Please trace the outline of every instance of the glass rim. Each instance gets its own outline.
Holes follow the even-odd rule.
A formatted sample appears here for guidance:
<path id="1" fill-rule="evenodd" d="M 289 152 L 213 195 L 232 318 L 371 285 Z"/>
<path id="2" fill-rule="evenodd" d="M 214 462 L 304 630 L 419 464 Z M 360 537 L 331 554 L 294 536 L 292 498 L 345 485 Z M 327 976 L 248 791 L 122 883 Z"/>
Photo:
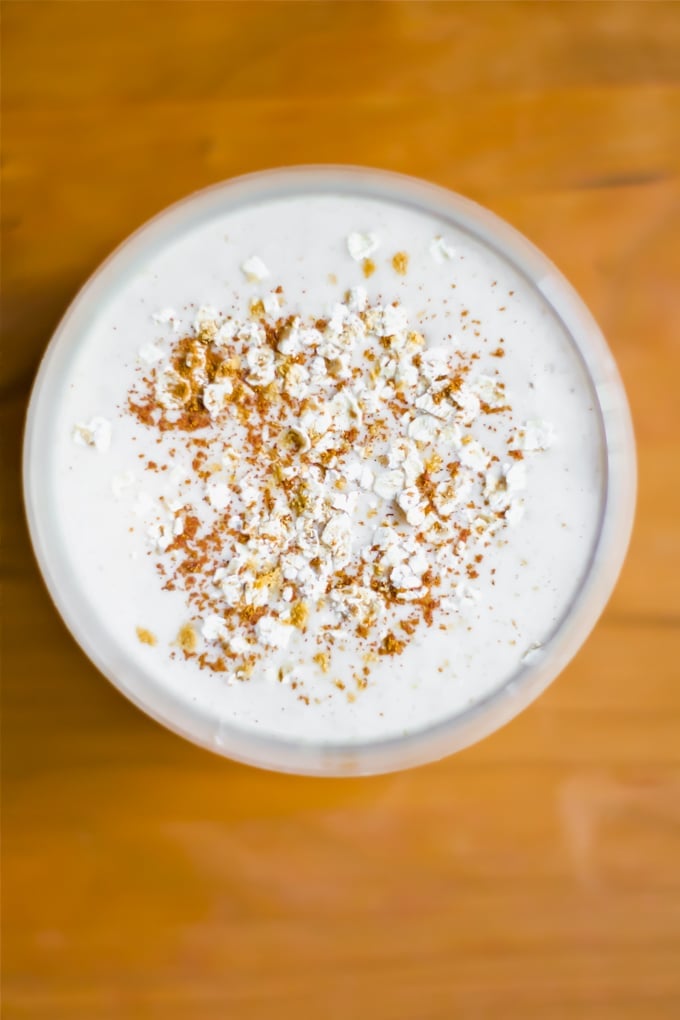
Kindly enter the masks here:
<path id="1" fill-rule="evenodd" d="M 26 419 L 23 453 L 24 504 L 33 549 L 50 597 L 73 637 L 100 672 L 134 704 L 165 727 L 199 745 L 234 760 L 275 771 L 322 776 L 367 775 L 399 770 L 443 758 L 477 741 L 501 727 L 525 708 L 554 680 L 583 644 L 608 601 L 624 561 L 632 529 L 636 490 L 636 459 L 632 423 L 623 384 L 602 332 L 577 292 L 546 256 L 510 224 L 468 198 L 429 182 L 384 170 L 342 165 L 310 165 L 264 170 L 219 182 L 193 193 L 168 206 L 134 231 L 95 269 L 68 306 L 45 351 L 32 390 Z M 124 680 L 84 624 L 77 600 L 60 577 L 60 566 L 48 539 L 49 500 L 40 499 L 41 477 L 36 468 L 36 445 L 49 422 L 50 379 L 70 336 L 80 337 L 75 321 L 101 302 L 120 279 L 126 262 L 162 245 L 170 233 L 196 225 L 224 207 L 223 196 L 231 196 L 229 207 L 295 193 L 336 193 L 344 191 L 409 205 L 448 220 L 496 252 L 531 283 L 564 328 L 582 362 L 597 400 L 604 451 L 605 473 L 600 522 L 581 582 L 532 662 L 524 662 L 503 684 L 464 710 L 409 734 L 343 744 L 290 740 L 231 725 L 189 705 L 156 684 L 145 686 L 146 698 Z"/>

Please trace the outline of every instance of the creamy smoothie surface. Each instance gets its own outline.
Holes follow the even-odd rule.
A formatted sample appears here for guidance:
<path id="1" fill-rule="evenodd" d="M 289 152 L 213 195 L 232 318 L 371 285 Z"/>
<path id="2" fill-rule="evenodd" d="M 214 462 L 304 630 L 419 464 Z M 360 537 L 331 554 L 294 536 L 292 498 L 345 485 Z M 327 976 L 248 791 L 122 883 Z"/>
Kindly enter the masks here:
<path id="1" fill-rule="evenodd" d="M 75 583 L 126 661 L 192 710 L 199 709 L 220 724 L 304 742 L 343 744 L 411 734 L 463 711 L 506 683 L 540 649 L 564 616 L 587 570 L 599 527 L 604 497 L 604 451 L 599 413 L 591 384 L 573 342 L 538 290 L 500 255 L 444 218 L 392 200 L 333 193 L 272 198 L 231 210 L 176 237 L 117 286 L 73 352 L 47 453 L 60 540 Z"/>

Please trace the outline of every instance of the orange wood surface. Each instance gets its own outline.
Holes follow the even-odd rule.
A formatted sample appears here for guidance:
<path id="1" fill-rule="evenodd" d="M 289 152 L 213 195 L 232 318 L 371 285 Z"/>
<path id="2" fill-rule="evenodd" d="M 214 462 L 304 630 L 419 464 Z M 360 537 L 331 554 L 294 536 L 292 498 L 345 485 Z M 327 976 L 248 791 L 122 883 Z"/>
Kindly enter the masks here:
<path id="1" fill-rule="evenodd" d="M 4 2 L 3 20 L 3 290 L 2 423 L 4 447 L 3 1017 L 36 1020 L 346 1018 L 381 1020 L 633 1020 L 680 1017 L 680 6 L 675 3 L 400 3 Z M 127 703 L 91 666 L 68 635 L 41 585 L 23 522 L 19 481 L 20 432 L 32 377 L 59 315 L 103 256 L 146 218 L 192 190 L 235 174 L 275 165 L 331 161 L 374 165 L 423 176 L 475 198 L 511 221 L 549 254 L 583 294 L 609 338 L 628 387 L 639 442 L 640 495 L 631 552 L 613 599 L 591 639 L 555 685 L 521 717 L 479 745 L 434 766 L 380 778 L 329 782 L 273 775 L 222 761 L 164 731 Z"/>

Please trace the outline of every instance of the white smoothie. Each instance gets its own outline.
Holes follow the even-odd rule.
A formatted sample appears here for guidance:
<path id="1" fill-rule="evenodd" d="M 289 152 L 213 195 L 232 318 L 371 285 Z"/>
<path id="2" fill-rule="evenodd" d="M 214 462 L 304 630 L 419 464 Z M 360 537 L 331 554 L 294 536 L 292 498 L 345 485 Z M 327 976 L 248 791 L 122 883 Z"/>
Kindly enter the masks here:
<path id="1" fill-rule="evenodd" d="M 92 626 L 117 651 L 116 674 L 141 674 L 175 701 L 214 720 L 215 741 L 231 726 L 304 744 L 349 745 L 412 734 L 457 715 L 509 682 L 542 647 L 565 617 L 589 567 L 603 511 L 605 481 L 603 433 L 596 397 L 578 351 L 539 290 L 496 252 L 446 218 L 395 200 L 333 192 L 281 195 L 230 209 L 181 231 L 113 287 L 73 346 L 50 432 L 40 438 L 53 503 L 54 533 L 64 571 L 87 604 Z"/>

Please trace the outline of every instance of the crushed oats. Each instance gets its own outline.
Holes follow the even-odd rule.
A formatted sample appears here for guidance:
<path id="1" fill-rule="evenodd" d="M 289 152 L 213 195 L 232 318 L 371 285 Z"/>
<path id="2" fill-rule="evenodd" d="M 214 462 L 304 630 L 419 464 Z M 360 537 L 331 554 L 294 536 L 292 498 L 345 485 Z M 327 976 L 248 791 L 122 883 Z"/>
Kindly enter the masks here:
<path id="1" fill-rule="evenodd" d="M 155 635 L 148 629 L 138 626 L 136 629 L 137 636 L 140 643 L 152 646 L 156 645 L 157 639 Z"/>
<path id="2" fill-rule="evenodd" d="M 160 438 L 169 432 L 192 464 L 190 481 L 202 494 L 187 497 L 187 472 L 172 464 L 148 463 L 147 470 L 168 470 L 176 493 L 161 508 L 141 498 L 135 512 L 148 521 L 149 546 L 167 590 L 183 591 L 193 616 L 176 637 L 180 650 L 234 683 L 273 669 L 268 659 L 302 643 L 312 644 L 309 656 L 326 674 L 332 667 L 334 649 L 350 640 L 367 662 L 400 654 L 439 614 L 454 613 L 480 597 L 473 586 L 488 541 L 522 515 L 522 493 L 527 483 L 525 453 L 546 449 L 554 439 L 551 425 L 537 420 L 516 425 L 503 380 L 477 371 L 475 355 L 464 355 L 453 343 L 432 348 L 400 303 L 370 303 L 365 288 L 356 286 L 321 319 L 288 308 L 281 287 L 253 302 L 249 314 L 237 319 L 213 308 L 200 308 L 189 330 L 176 330 L 177 316 L 169 309 L 154 317 L 171 331 L 155 343 L 128 398 L 128 412 Z M 347 246 L 368 277 L 375 268 L 369 257 L 379 243 L 373 234 L 349 236 Z M 503 463 L 485 442 L 501 418 L 510 459 Z M 249 280 L 260 281 L 270 273 L 255 255 L 241 266 Z M 96 418 L 73 435 L 79 442 L 96 443 Z M 290 667 L 275 668 L 276 682 L 300 686 Z M 408 256 L 401 251 L 391 259 L 397 273 L 407 272 Z M 452 252 L 441 238 L 432 243 L 438 257 L 451 258 Z M 152 645 L 156 638 L 138 627 L 139 640 Z M 366 687 L 368 666 L 356 683 Z"/>

